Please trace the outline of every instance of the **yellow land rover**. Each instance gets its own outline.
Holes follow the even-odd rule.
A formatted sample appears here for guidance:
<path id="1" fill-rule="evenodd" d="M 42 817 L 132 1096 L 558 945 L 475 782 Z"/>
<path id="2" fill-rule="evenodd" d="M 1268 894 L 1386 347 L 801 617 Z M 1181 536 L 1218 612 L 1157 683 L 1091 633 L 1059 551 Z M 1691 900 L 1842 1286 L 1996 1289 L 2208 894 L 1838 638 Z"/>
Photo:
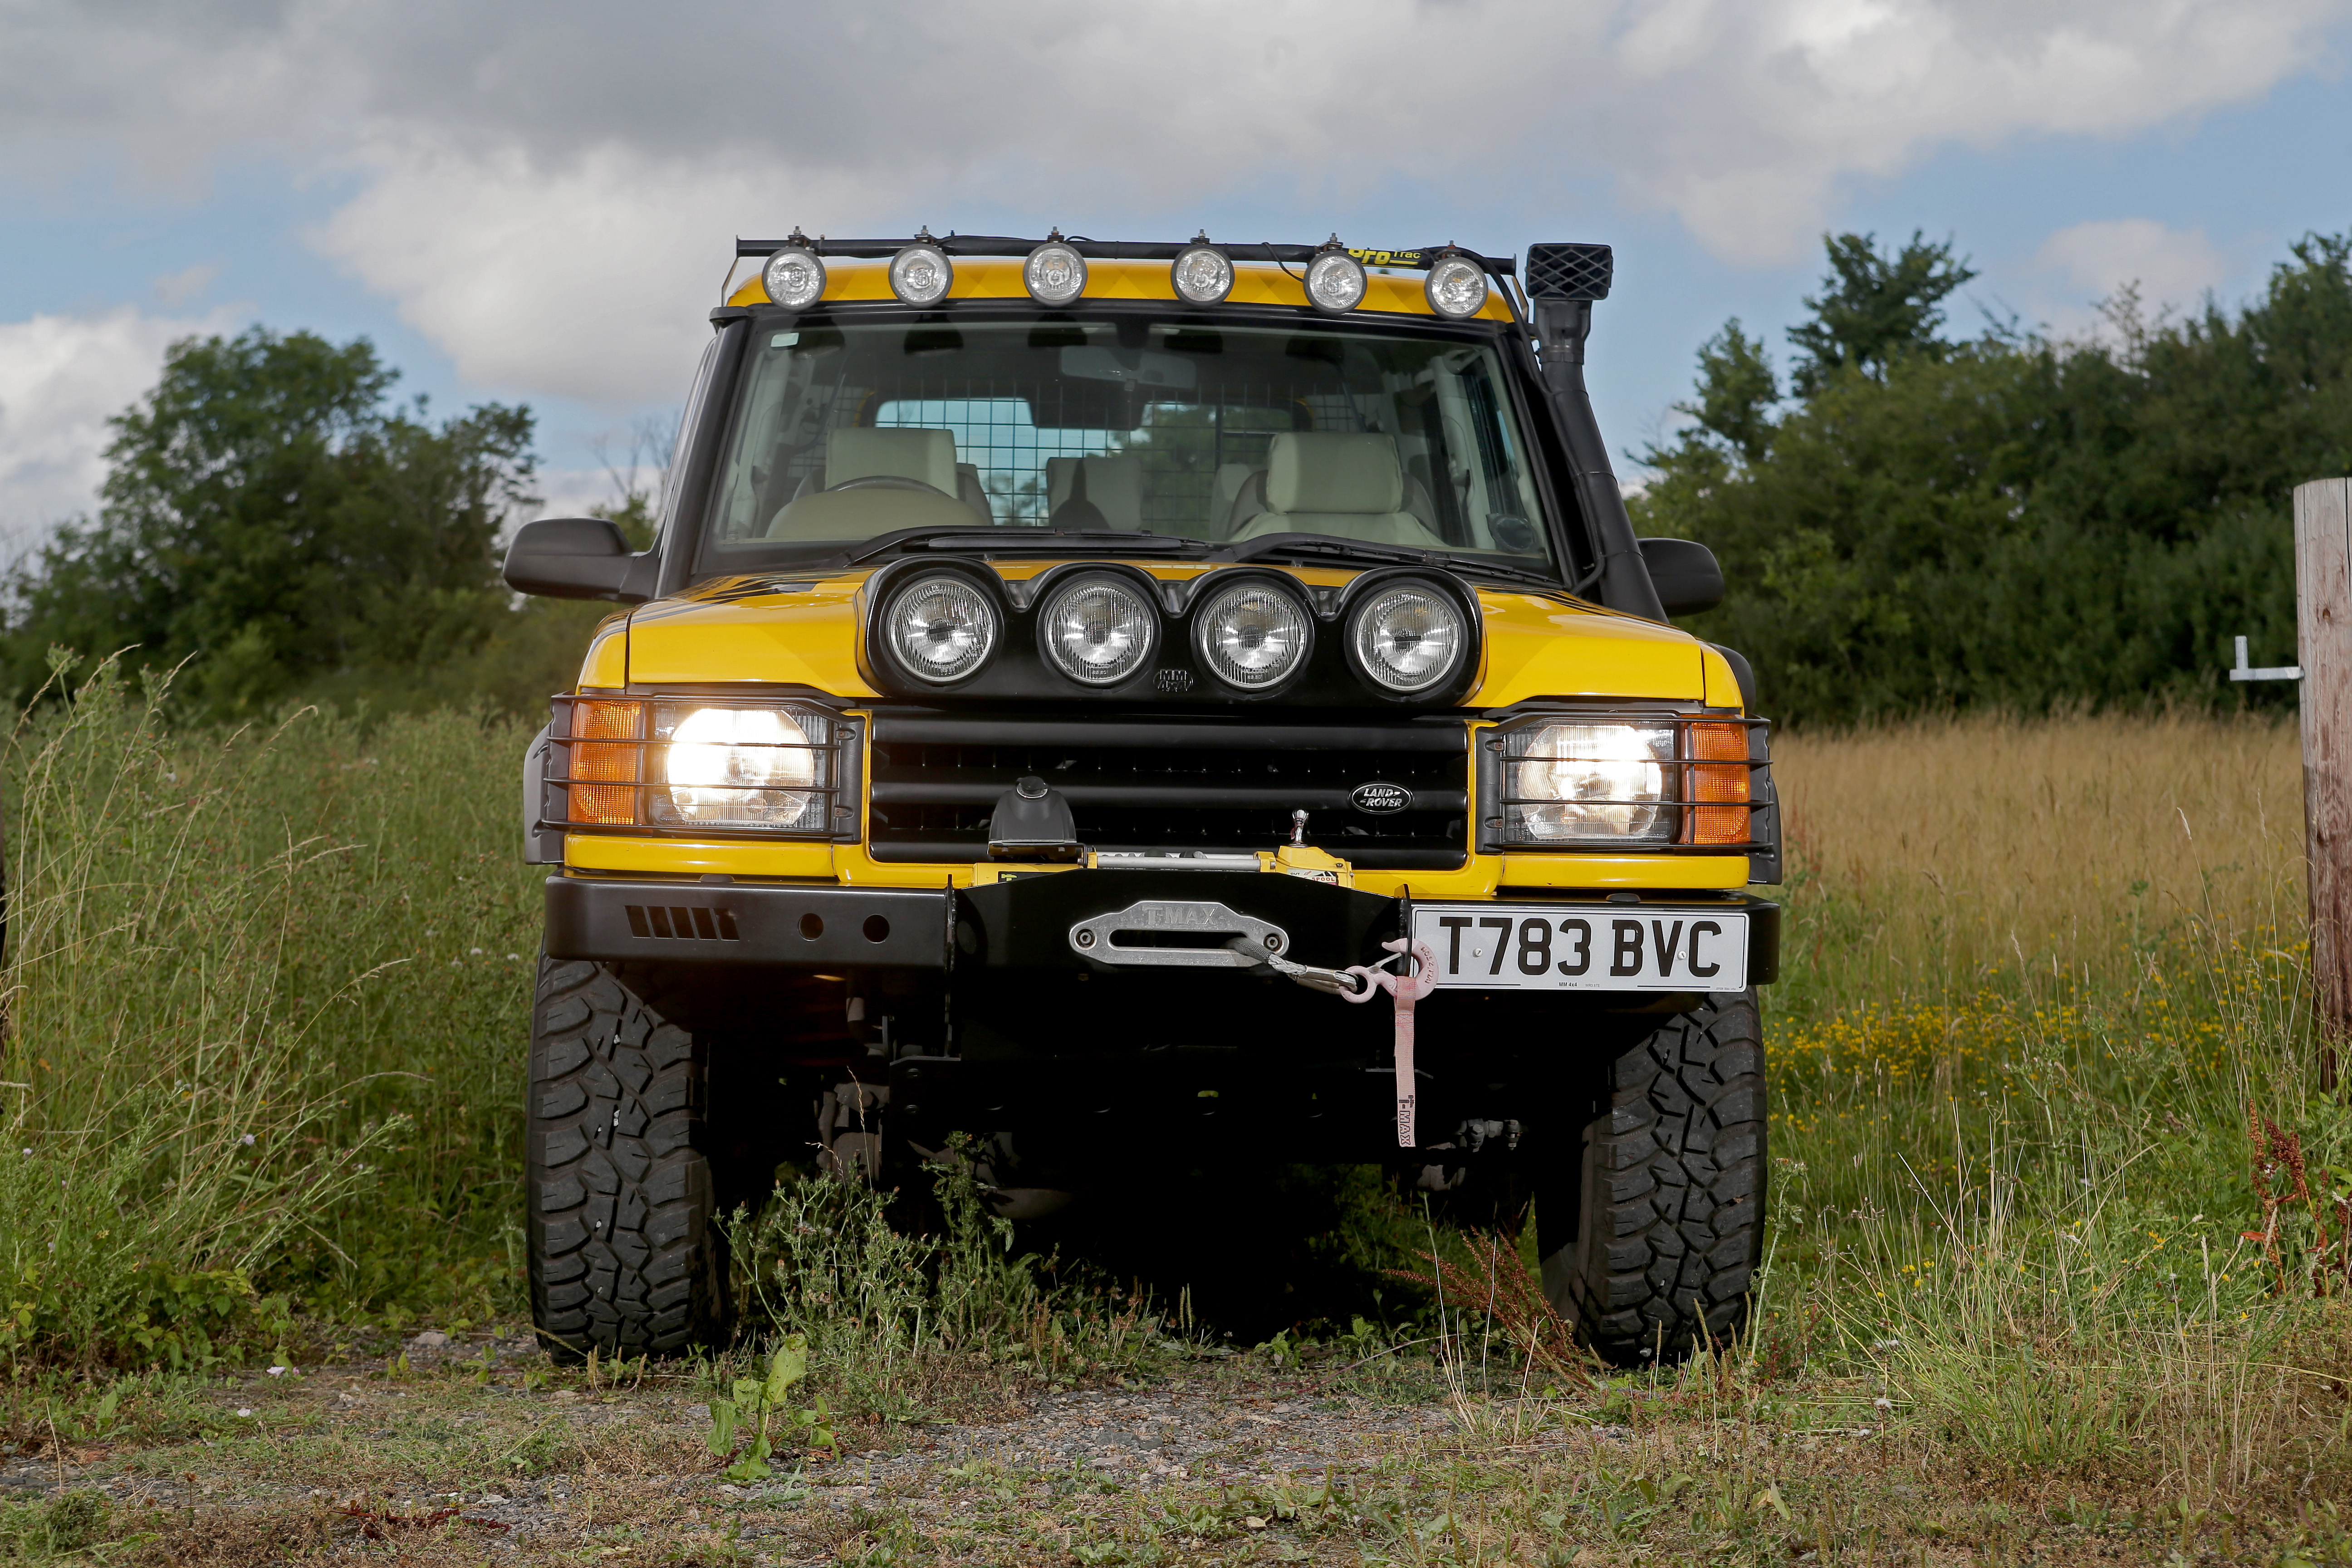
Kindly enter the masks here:
<path id="1" fill-rule="evenodd" d="M 996 1207 L 1019 1221 L 1080 1205 L 1113 1215 L 1181 1160 L 1246 1173 L 1294 1162 L 1374 1163 L 1465 1218 L 1513 1224 L 1532 1199 L 1546 1292 L 1601 1353 L 1629 1364 L 1736 1328 L 1759 1260 L 1767 1163 L 1757 986 L 1775 973 L 1780 856 L 1765 733 L 1745 661 L 1667 624 L 1721 599 L 1720 572 L 1700 545 L 1633 537 L 1581 379 L 1592 304 L 1610 289 L 1608 247 L 1533 245 L 1524 266 L 1464 250 L 974 237 L 809 240 L 738 246 L 761 270 L 714 309 L 651 549 L 634 554 L 608 521 L 550 519 L 519 531 L 503 570 L 518 591 L 614 602 L 524 767 L 527 857 L 551 869 L 530 1050 L 528 1230 L 535 1322 L 560 1349 L 668 1352 L 723 1330 L 729 1290 L 721 1213 L 767 1195 L 785 1162 L 895 1184 L 957 1143 Z"/>

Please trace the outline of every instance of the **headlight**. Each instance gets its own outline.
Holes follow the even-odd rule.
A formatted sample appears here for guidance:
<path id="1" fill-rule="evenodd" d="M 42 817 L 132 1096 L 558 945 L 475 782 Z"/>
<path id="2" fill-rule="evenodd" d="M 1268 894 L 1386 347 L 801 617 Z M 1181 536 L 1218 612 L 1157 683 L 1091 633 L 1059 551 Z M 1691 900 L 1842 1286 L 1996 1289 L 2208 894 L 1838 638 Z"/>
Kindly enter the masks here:
<path id="1" fill-rule="evenodd" d="M 771 709 L 696 708 L 663 703 L 656 712 L 656 737 L 669 740 L 662 765 L 667 789 L 649 792 L 653 822 L 767 828 L 824 827 L 824 797 L 820 793 L 817 744 L 796 715 Z"/>
<path id="2" fill-rule="evenodd" d="M 770 254 L 761 272 L 765 289 L 772 303 L 793 309 L 804 309 L 821 298 L 826 286 L 826 271 L 820 258 L 804 247 L 785 246 Z"/>
<path id="3" fill-rule="evenodd" d="M 1452 599 L 1433 587 L 1402 584 L 1374 593 L 1353 616 L 1352 643 L 1360 668 L 1372 680 L 1393 693 L 1413 693 L 1437 686 L 1454 673 L 1463 658 L 1466 638 L 1461 611 Z"/>
<path id="4" fill-rule="evenodd" d="M 930 305 L 945 298 L 952 283 L 952 264 L 945 253 L 935 244 L 925 241 L 905 247 L 892 258 L 887 274 L 894 295 L 901 301 L 912 305 Z"/>
<path id="5" fill-rule="evenodd" d="M 1488 287 L 1486 273 L 1476 263 L 1458 254 L 1450 254 L 1433 262 L 1428 272 L 1424 285 L 1426 300 L 1435 313 L 1452 319 L 1465 319 L 1474 316 L 1487 303 Z"/>
<path id="6" fill-rule="evenodd" d="M 881 636 L 905 670 L 928 682 L 944 684 L 963 679 L 980 668 L 992 650 L 998 635 L 997 611 L 982 589 L 961 576 L 944 574 L 919 579 L 892 595 L 880 619 Z"/>
<path id="7" fill-rule="evenodd" d="M 1362 301 L 1367 290 L 1367 275 L 1362 265 L 1338 245 L 1335 235 L 1330 244 L 1313 258 L 1307 269 L 1305 288 L 1311 303 L 1318 310 L 1337 313 L 1351 310 Z"/>
<path id="8" fill-rule="evenodd" d="M 1068 305 L 1082 297 L 1087 281 L 1087 264 L 1075 248 L 1055 237 L 1033 250 L 1024 262 L 1024 276 L 1028 292 L 1038 304 L 1055 308 Z"/>
<path id="9" fill-rule="evenodd" d="M 1171 284 L 1177 295 L 1191 305 L 1206 306 L 1219 304 L 1230 295 L 1236 277 L 1231 260 L 1222 249 L 1208 243 L 1204 232 L 1176 256 L 1171 269 Z"/>
<path id="10" fill-rule="evenodd" d="M 1526 728 L 1505 737 L 1505 837 L 1520 843 L 1573 840 L 1658 841 L 1665 838 L 1673 825 L 1667 809 L 1667 777 L 1674 752 L 1674 728 L 1619 723 L 1556 723 Z"/>
<path id="11" fill-rule="evenodd" d="M 1039 622 L 1040 639 L 1047 658 L 1061 672 L 1082 684 L 1097 686 L 1113 684 L 1134 675 L 1149 659 L 1157 642 L 1159 618 L 1137 593 L 1118 583 L 1097 578 L 1083 580 L 1062 588 L 1050 599 Z"/>
<path id="12" fill-rule="evenodd" d="M 1212 597 L 1194 618 L 1201 659 L 1218 679 L 1244 690 L 1264 689 L 1280 681 L 1301 665 L 1309 647 L 1311 623 L 1304 609 L 1292 596 L 1264 584 L 1251 583 L 1230 587 Z"/>

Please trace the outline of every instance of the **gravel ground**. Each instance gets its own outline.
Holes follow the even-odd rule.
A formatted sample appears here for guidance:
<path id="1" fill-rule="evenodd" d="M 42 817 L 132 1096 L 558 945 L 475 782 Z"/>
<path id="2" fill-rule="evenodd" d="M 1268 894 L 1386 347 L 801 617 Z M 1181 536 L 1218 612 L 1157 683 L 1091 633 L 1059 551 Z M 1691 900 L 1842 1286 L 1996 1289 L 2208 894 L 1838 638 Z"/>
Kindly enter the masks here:
<path id="1" fill-rule="evenodd" d="M 843 1456 L 778 1459 L 778 1479 L 741 1486 L 726 1480 L 708 1446 L 709 1406 L 683 1377 L 590 1387 L 578 1371 L 554 1368 L 529 1340 L 425 1335 L 382 1363 L 326 1366 L 206 1387 L 192 1402 L 191 1434 L 80 1446 L 23 1442 L 0 1465 L 0 1501 L 94 1489 L 114 1505 L 112 1533 L 131 1535 L 131 1560 L 175 1564 L 340 1560 L 348 1554 L 419 1562 L 639 1560 L 662 1563 L 896 1561 L 888 1542 L 961 1541 L 960 1561 L 1066 1562 L 1075 1522 L 1202 1509 L 1244 1488 L 1322 1486 L 1452 1429 L 1445 1408 L 1365 1397 L 1307 1375 L 1275 1376 L 1247 1358 L 1214 1357 L 1147 1386 L 1050 1390 L 990 1372 L 992 1415 L 902 1424 L 842 1423 Z"/>

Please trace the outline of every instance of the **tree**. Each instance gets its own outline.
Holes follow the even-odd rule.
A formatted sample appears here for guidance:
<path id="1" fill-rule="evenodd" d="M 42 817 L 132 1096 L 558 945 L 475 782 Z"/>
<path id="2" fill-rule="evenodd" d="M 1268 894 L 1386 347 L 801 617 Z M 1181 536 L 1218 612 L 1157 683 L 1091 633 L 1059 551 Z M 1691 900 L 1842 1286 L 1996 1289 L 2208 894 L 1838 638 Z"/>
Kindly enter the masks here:
<path id="1" fill-rule="evenodd" d="M 1941 301 L 1978 274 L 1962 260 L 1954 260 L 1952 241 L 1930 246 L 1917 231 L 1897 253 L 1881 253 L 1872 235 L 1823 236 L 1831 270 L 1821 295 L 1804 300 L 1814 319 L 1790 330 L 1788 335 L 1803 355 L 1791 373 L 1797 392 L 1810 396 L 1841 366 L 1882 378 L 1891 364 L 1906 356 L 1939 357 L 1946 346 L 1937 335 L 1944 321 Z"/>
<path id="2" fill-rule="evenodd" d="M 1781 720 L 1837 721 L 1932 706 L 1981 704 L 2032 710 L 2064 702 L 2292 701 L 2292 693 L 2230 688 L 2220 677 L 2236 634 L 2284 654 L 2295 639 L 2289 497 L 2300 479 L 2352 470 L 2352 237 L 2310 237 L 2296 245 L 2259 297 L 2235 311 L 2211 303 L 2187 318 L 2147 323 L 2121 299 L 2105 337 L 2068 342 L 1993 329 L 1962 343 L 1923 339 L 1865 363 L 1847 359 L 1751 420 L 1760 356 L 1733 327 L 1702 349 L 1689 427 L 1646 455 L 1654 477 L 1632 500 L 1642 532 L 1698 539 L 1723 561 L 1731 597 L 1692 627 L 1751 657 L 1767 710 Z M 1823 296 L 1835 295 L 1846 275 L 1833 269 Z"/>
<path id="3" fill-rule="evenodd" d="M 66 528 L 16 574 L 6 644 L 11 673 L 21 693 L 41 679 L 47 647 L 60 644 L 93 657 L 130 647 L 138 666 L 192 664 L 174 689 L 208 717 L 249 712 L 359 672 L 416 671 L 479 648 L 512 613 L 497 571 L 496 540 L 512 512 L 530 499 L 532 416 L 526 408 L 488 405 L 433 426 L 422 397 L 406 409 L 387 405 L 394 377 L 364 339 L 338 346 L 307 331 L 280 335 L 257 326 L 237 336 L 183 340 L 169 350 L 158 386 L 115 420 L 99 517 Z"/>
<path id="4" fill-rule="evenodd" d="M 1766 459 L 1775 425 L 1773 408 L 1781 400 L 1778 379 L 1760 342 L 1748 336 L 1738 318 L 1732 318 L 1720 333 L 1700 345 L 1697 397 L 1673 405 L 1673 410 L 1690 420 L 1673 447 L 1649 448 L 1641 460 L 1654 468 L 1702 468 L 1711 471 L 1733 462 L 1751 467 Z"/>

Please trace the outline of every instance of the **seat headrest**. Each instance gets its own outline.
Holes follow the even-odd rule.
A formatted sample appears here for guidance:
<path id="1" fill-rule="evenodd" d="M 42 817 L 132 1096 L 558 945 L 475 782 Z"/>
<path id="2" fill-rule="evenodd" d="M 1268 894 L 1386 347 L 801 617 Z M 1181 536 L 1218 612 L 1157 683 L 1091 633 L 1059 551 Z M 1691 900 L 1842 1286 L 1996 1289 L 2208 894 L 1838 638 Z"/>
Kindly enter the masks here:
<path id="1" fill-rule="evenodd" d="M 1271 441 L 1265 485 L 1267 504 L 1276 511 L 1322 513 L 1389 513 L 1401 509 L 1403 494 L 1402 475 L 1393 440 L 1386 435 L 1332 432 L 1297 432 L 1276 435 Z"/>
<path id="2" fill-rule="evenodd" d="M 1108 528 L 1129 531 L 1140 530 L 1144 477 L 1141 457 L 1134 454 L 1099 454 L 1076 458 L 1050 458 L 1045 462 L 1049 515 L 1057 511 L 1076 492 L 1077 477 L 1083 476 L 1086 500 L 1095 508 Z"/>
<path id="3" fill-rule="evenodd" d="M 827 489 L 853 479 L 877 477 L 904 478 L 928 484 L 952 497 L 958 494 L 956 452 L 953 433 L 943 429 L 844 427 L 827 434 L 824 482 Z"/>
<path id="4" fill-rule="evenodd" d="M 1143 463 L 1140 456 L 1132 454 L 1087 456 L 1081 461 L 1087 499 L 1101 512 L 1108 525 L 1115 529 L 1140 530 L 1144 479 Z"/>

